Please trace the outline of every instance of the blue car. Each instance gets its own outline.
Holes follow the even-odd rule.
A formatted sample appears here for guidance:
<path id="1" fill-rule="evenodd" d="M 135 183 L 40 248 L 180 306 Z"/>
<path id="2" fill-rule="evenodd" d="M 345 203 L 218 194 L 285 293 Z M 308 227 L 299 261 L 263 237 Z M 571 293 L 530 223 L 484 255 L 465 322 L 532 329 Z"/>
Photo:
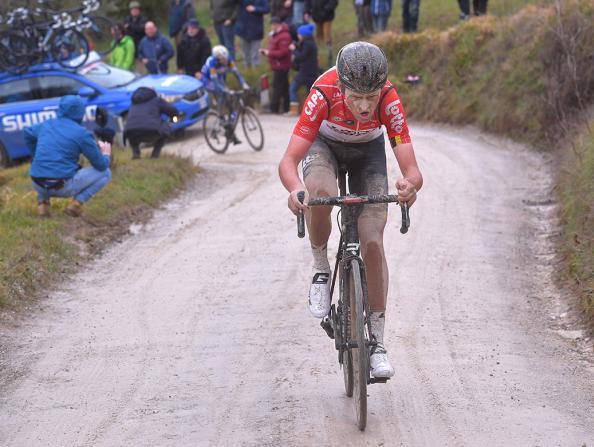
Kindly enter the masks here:
<path id="1" fill-rule="evenodd" d="M 201 81 L 187 75 L 141 75 L 114 67 L 102 62 L 96 54 L 92 54 L 89 63 L 75 71 L 67 70 L 54 63 L 42 64 L 31 68 L 25 73 L 17 75 L 6 73 L 0 73 L 0 167 L 4 167 L 11 161 L 31 155 L 24 142 L 23 133 L 24 128 L 55 117 L 60 98 L 65 95 L 77 94 L 87 99 L 86 125 L 92 128 L 96 106 L 104 106 L 115 119 L 117 131 L 122 131 L 123 122 L 131 104 L 131 95 L 140 86 L 153 88 L 162 98 L 174 105 L 181 113 L 177 121 L 171 125 L 174 131 L 183 129 L 203 119 L 211 104 L 210 99 Z"/>

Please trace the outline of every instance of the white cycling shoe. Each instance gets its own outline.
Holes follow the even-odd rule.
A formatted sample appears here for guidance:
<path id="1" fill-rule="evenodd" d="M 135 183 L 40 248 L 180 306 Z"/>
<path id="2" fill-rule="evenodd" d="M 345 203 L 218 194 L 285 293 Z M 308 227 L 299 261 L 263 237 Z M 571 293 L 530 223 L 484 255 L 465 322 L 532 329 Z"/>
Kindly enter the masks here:
<path id="1" fill-rule="evenodd" d="M 388 359 L 386 350 L 382 344 L 378 344 L 370 357 L 370 364 L 371 374 L 376 378 L 388 378 L 392 377 L 395 373 L 394 369 L 391 365 Z"/>
<path id="2" fill-rule="evenodd" d="M 309 292 L 309 309 L 312 315 L 317 318 L 322 318 L 329 313 L 331 304 L 331 284 L 330 279 L 331 277 L 330 270 L 321 270 L 314 268 L 312 272 L 312 281 Z"/>

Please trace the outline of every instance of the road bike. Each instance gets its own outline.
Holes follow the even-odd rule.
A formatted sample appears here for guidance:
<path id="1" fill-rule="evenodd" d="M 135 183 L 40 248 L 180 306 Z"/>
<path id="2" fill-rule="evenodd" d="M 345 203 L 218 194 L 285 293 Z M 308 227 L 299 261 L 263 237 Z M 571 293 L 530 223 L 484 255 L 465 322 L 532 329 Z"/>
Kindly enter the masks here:
<path id="1" fill-rule="evenodd" d="M 343 377 L 346 395 L 353 398 L 358 428 L 364 431 L 367 421 L 367 385 L 375 383 L 385 383 L 389 378 L 373 378 L 370 372 L 370 356 L 377 343 L 371 331 L 365 264 L 361 257 L 357 221 L 364 205 L 398 202 L 398 195 L 362 195 L 346 194 L 346 167 L 340 166 L 338 177 L 340 196 L 311 198 L 307 206 L 339 206 L 340 210 L 336 220 L 340 218 L 338 227 L 341 235 L 331 285 L 331 297 L 338 277 L 339 283 L 338 302 L 332 304 L 329 314 L 321 322 L 322 327 L 333 341 L 338 354 L 338 361 L 343 371 Z M 401 234 L 407 233 L 410 223 L 408 204 L 401 204 L 402 218 Z M 304 215 L 301 211 L 297 216 L 298 236 L 302 239 L 305 235 Z M 304 193 L 299 192 L 298 198 L 303 203 Z"/>
<path id="2" fill-rule="evenodd" d="M 262 126 L 255 111 L 250 107 L 246 105 L 245 96 L 247 91 L 235 91 L 230 90 L 223 92 L 223 101 L 230 111 L 228 115 L 212 110 L 208 112 L 203 122 L 203 129 L 207 144 L 216 153 L 223 154 L 233 140 L 234 132 L 240 121 L 246 139 L 249 144 L 254 150 L 259 151 L 263 148 L 264 142 L 264 134 Z"/>

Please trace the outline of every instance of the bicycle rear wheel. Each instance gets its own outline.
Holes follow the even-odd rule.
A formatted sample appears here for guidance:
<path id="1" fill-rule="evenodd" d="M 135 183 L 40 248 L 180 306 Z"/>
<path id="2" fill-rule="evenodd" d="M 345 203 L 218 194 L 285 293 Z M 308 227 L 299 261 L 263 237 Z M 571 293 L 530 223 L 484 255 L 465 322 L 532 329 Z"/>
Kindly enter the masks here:
<path id="1" fill-rule="evenodd" d="M 65 68 L 76 69 L 84 65 L 88 58 L 90 49 L 88 41 L 82 33 L 74 29 L 65 29 L 63 30 L 58 30 L 51 42 L 50 53 L 53 60 Z"/>
<path id="2" fill-rule="evenodd" d="M 244 111 L 241 116 L 242 127 L 247 140 L 250 145 L 254 150 L 259 151 L 263 148 L 264 142 L 264 133 L 260 122 L 254 110 L 249 107 L 245 107 Z"/>
<path id="3" fill-rule="evenodd" d="M 116 42 L 112 37 L 111 30 L 115 23 L 106 17 L 102 16 L 87 16 L 90 21 L 90 26 L 83 31 L 83 33 L 87 39 L 93 50 L 103 56 L 108 54 L 115 48 Z"/>
<path id="4" fill-rule="evenodd" d="M 367 416 L 367 382 L 369 374 L 368 365 L 369 358 L 368 355 L 365 318 L 363 300 L 364 300 L 360 268 L 358 260 L 352 260 L 348 277 L 348 294 L 350 306 L 349 318 L 350 326 L 350 342 L 356 342 L 357 346 L 350 349 L 350 353 L 352 361 L 353 377 L 353 393 L 357 424 L 360 430 L 364 430 L 366 426 Z"/>
<path id="5" fill-rule="evenodd" d="M 209 111 L 206 116 L 203 122 L 203 129 L 207 144 L 213 151 L 219 154 L 223 154 L 227 149 L 230 143 L 229 139 L 226 136 L 226 132 L 222 122 L 222 120 L 218 113 L 213 111 Z"/>

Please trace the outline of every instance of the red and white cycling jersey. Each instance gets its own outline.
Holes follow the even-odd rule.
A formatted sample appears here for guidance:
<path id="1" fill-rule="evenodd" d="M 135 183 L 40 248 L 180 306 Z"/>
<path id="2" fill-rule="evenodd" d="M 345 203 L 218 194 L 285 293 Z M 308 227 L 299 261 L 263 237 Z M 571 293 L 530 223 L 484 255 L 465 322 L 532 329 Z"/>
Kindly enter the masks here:
<path id="1" fill-rule="evenodd" d="M 342 94 L 337 84 L 338 78 L 336 67 L 333 67 L 318 78 L 314 84 L 306 100 L 299 120 L 294 129 L 293 134 L 313 142 L 319 132 L 323 136 L 331 140 L 352 143 L 369 142 L 382 135 L 382 124 L 386 127 L 389 138 L 394 140 L 398 144 L 411 143 L 404 111 L 401 102 L 395 89 L 388 80 L 385 85 L 380 96 L 381 100 L 371 120 L 365 123 L 358 122 L 346 105 Z"/>

